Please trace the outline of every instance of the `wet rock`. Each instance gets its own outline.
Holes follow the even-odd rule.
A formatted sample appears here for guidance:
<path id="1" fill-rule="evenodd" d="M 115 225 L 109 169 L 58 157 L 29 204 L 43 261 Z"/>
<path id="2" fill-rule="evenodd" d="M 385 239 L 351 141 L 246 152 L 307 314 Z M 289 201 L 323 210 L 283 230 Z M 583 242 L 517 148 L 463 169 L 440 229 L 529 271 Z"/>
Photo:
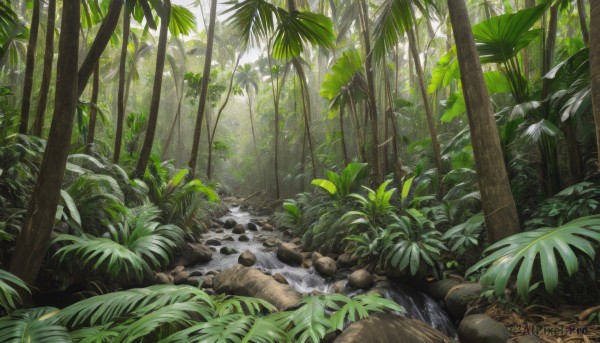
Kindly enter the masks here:
<path id="1" fill-rule="evenodd" d="M 199 276 L 191 276 L 193 277 L 189 277 L 186 281 L 186 284 L 195 287 L 200 287 L 203 281 L 203 277 Z"/>
<path id="2" fill-rule="evenodd" d="M 256 256 L 249 250 L 245 250 L 238 258 L 238 263 L 244 266 L 249 267 L 255 264 L 256 262 Z"/>
<path id="3" fill-rule="evenodd" d="M 289 243 L 283 243 L 278 246 L 277 252 L 277 258 L 281 261 L 287 264 L 296 266 L 301 264 L 303 260 L 302 254 L 296 245 Z"/>
<path id="4" fill-rule="evenodd" d="M 256 224 L 252 222 L 249 222 L 247 225 L 247 229 L 250 231 L 258 231 L 258 228 Z"/>
<path id="5" fill-rule="evenodd" d="M 450 340 L 447 336 L 423 322 L 419 320 L 406 318 L 392 314 L 378 313 L 371 315 L 367 318 L 356 322 L 347 327 L 334 341 L 334 343 L 361 343 L 365 342 L 374 343 L 428 343 L 449 342 Z"/>
<path id="6" fill-rule="evenodd" d="M 287 285 L 289 284 L 286 278 L 280 273 L 276 273 L 271 276 L 276 280 L 276 281 L 282 284 L 286 284 Z"/>
<path id="7" fill-rule="evenodd" d="M 246 242 L 250 241 L 250 238 L 244 234 L 243 234 L 239 236 L 238 241 Z"/>
<path id="8" fill-rule="evenodd" d="M 267 223 L 262 226 L 262 231 L 274 231 L 274 227 L 270 224 Z"/>
<path id="9" fill-rule="evenodd" d="M 348 280 L 349 284 L 357 288 L 367 289 L 373 282 L 374 278 L 371 273 L 364 269 L 360 269 L 355 271 L 349 275 Z"/>
<path id="10" fill-rule="evenodd" d="M 306 269 L 310 269 L 313 265 L 313 263 L 312 259 L 304 259 L 302 263 L 302 267 Z"/>
<path id="11" fill-rule="evenodd" d="M 197 271 L 191 271 L 190 273 L 190 277 L 202 276 L 204 274 L 200 271 L 196 270 Z"/>
<path id="12" fill-rule="evenodd" d="M 213 288 L 213 283 L 214 275 L 205 275 L 207 276 L 203 276 L 201 287 L 203 289 L 209 288 Z"/>
<path id="13" fill-rule="evenodd" d="M 318 259 L 317 259 L 315 263 L 314 264 L 315 268 L 322 276 L 326 277 L 330 277 L 336 274 L 337 269 L 335 260 L 329 257 L 322 257 Z"/>
<path id="14" fill-rule="evenodd" d="M 213 276 L 218 274 L 218 272 L 216 271 L 210 270 L 212 271 L 209 271 L 205 274 L 208 275 L 213 275 Z"/>
<path id="15" fill-rule="evenodd" d="M 228 247 L 225 246 L 220 249 L 220 253 L 227 255 L 230 255 L 238 253 L 239 252 L 235 249 L 230 247 Z"/>
<path id="16" fill-rule="evenodd" d="M 220 228 L 222 226 L 219 223 L 215 222 L 211 222 L 211 228 L 216 229 Z"/>
<path id="17" fill-rule="evenodd" d="M 481 285 L 478 283 L 461 283 L 451 288 L 444 299 L 444 302 L 449 313 L 453 318 L 458 319 L 462 319 L 465 314 L 467 310 L 467 306 L 469 302 L 478 297 L 482 289 Z"/>
<path id="18" fill-rule="evenodd" d="M 223 237 L 223 240 L 226 241 L 234 241 L 236 240 L 232 237 L 234 236 L 228 236 L 230 235 Z"/>
<path id="19" fill-rule="evenodd" d="M 339 268 L 348 268 L 352 267 L 356 265 L 358 261 L 358 258 L 351 254 L 347 253 L 343 253 L 338 257 L 337 262 Z"/>
<path id="20" fill-rule="evenodd" d="M 241 234 L 245 233 L 245 229 L 243 224 L 236 224 L 234 227 L 232 232 L 235 234 Z"/>
<path id="21" fill-rule="evenodd" d="M 505 326 L 486 315 L 482 314 L 477 314 L 475 315 L 470 315 L 464 318 L 459 325 L 458 332 L 459 338 L 461 343 L 478 343 L 482 342 L 491 343 L 504 343 L 508 340 L 509 334 L 508 330 Z"/>
<path id="22" fill-rule="evenodd" d="M 323 255 L 317 252 L 312 252 L 311 254 L 310 252 L 310 257 L 312 260 L 312 261 L 314 265 L 316 261 L 321 258 L 324 257 Z"/>
<path id="23" fill-rule="evenodd" d="M 213 246 L 220 246 L 222 244 L 219 240 L 215 239 L 208 239 L 205 243 L 206 245 Z"/>
<path id="24" fill-rule="evenodd" d="M 437 300 L 443 300 L 446 296 L 451 288 L 461 283 L 456 279 L 449 278 L 449 279 L 438 280 L 430 283 L 426 286 L 426 292 L 433 298 Z"/>
<path id="25" fill-rule="evenodd" d="M 198 263 L 211 261 L 212 257 L 212 252 L 208 246 L 202 244 L 196 243 L 186 243 L 179 251 L 175 256 L 173 265 L 177 266 L 180 265 L 185 266 L 192 265 Z"/>
<path id="26" fill-rule="evenodd" d="M 255 297 L 268 301 L 280 310 L 295 306 L 301 301 L 302 295 L 289 286 L 279 283 L 272 277 L 264 274 L 256 269 L 238 265 L 238 266 L 220 272 L 213 280 L 213 287 L 216 292 L 230 294 Z"/>
<path id="27" fill-rule="evenodd" d="M 217 250 L 214 246 L 210 246 L 209 249 L 213 252 L 217 252 Z"/>
<path id="28" fill-rule="evenodd" d="M 179 265 L 172 269 L 172 272 L 171 270 L 170 275 L 174 276 L 175 275 L 178 273 L 179 273 L 185 270 L 185 266 L 183 266 Z"/>
<path id="29" fill-rule="evenodd" d="M 219 229 L 215 230 L 215 233 L 224 233 L 224 230 L 222 229 Z"/>
<path id="30" fill-rule="evenodd" d="M 185 271 L 181 271 L 172 275 L 174 280 L 174 284 L 178 285 L 186 283 L 186 282 L 190 275 L 190 273 Z"/>
<path id="31" fill-rule="evenodd" d="M 279 242 L 276 238 L 272 237 L 270 238 L 268 238 L 265 242 L 264 240 L 263 246 L 270 248 L 272 247 L 276 247 L 279 243 Z"/>
<path id="32" fill-rule="evenodd" d="M 296 238 L 291 239 L 289 242 L 293 244 L 300 245 L 302 243 L 302 239 L 298 237 L 294 237 Z"/>
<path id="33" fill-rule="evenodd" d="M 340 281 L 336 281 L 330 288 L 330 291 L 334 293 L 341 294 L 346 294 L 347 284 L 348 284 L 347 280 L 338 280 Z"/>
<path id="34" fill-rule="evenodd" d="M 154 281 L 158 284 L 173 284 L 174 282 L 173 276 L 170 275 L 165 273 L 159 272 L 160 273 L 155 273 L 154 277 Z"/>
<path id="35" fill-rule="evenodd" d="M 263 225 L 267 224 L 267 220 L 265 219 L 256 219 L 252 221 L 261 226 L 265 226 Z"/>
<path id="36" fill-rule="evenodd" d="M 224 224 L 224 228 L 227 229 L 231 229 L 238 223 L 235 220 L 231 219 L 227 219 Z"/>

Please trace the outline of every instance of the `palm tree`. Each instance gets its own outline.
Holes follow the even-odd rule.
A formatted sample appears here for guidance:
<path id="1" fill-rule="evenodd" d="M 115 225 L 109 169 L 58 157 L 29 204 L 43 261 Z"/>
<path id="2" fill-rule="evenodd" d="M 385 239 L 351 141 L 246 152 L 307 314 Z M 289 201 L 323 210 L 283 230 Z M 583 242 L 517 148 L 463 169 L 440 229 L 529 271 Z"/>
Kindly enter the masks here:
<path id="1" fill-rule="evenodd" d="M 115 137 L 115 141 L 113 153 L 113 163 L 118 164 L 120 157 L 122 139 L 123 129 L 123 123 L 125 115 L 125 90 L 126 68 L 130 29 L 130 25 L 131 17 L 129 7 L 131 7 L 126 5 L 125 10 L 123 13 L 123 23 L 121 49 L 118 78 L 117 113 L 117 119 Z"/>
<path id="2" fill-rule="evenodd" d="M 169 29 L 171 6 L 170 0 L 165 0 L 158 10 L 161 19 L 155 71 L 153 87 L 147 126 L 141 152 L 134 171 L 133 176 L 137 178 L 143 177 L 151 153 L 158 117 L 160 102 L 163 73 L 166 55 L 166 51 Z"/>
<path id="3" fill-rule="evenodd" d="M 256 159 L 259 171 L 259 175 L 262 175 L 262 170 L 259 158 L 259 155 L 257 147 L 256 138 L 253 119 L 252 104 L 252 95 L 251 90 L 252 88 L 257 95 L 258 89 L 258 73 L 251 64 L 244 64 L 240 69 L 237 74 L 237 85 L 244 90 L 246 94 L 246 98 L 248 106 L 250 121 Z"/>
<path id="4" fill-rule="evenodd" d="M 600 58 L 597 56 L 600 56 L 600 2 L 596 1 L 591 1 L 590 4 L 590 54 L 590 70 L 592 90 L 593 116 L 594 116 L 596 131 L 596 139 L 598 158 L 598 168 L 600 171 Z"/>
<path id="5" fill-rule="evenodd" d="M 214 37 L 217 1 L 215 0 L 211 0 L 211 4 L 209 21 L 207 43 L 204 65 L 202 84 L 195 126 L 190 159 L 188 165 L 190 171 L 189 176 L 190 178 L 194 178 L 199 148 L 200 137 L 206 104 L 212 59 Z"/>
<path id="6" fill-rule="evenodd" d="M 40 6 L 40 0 L 33 0 L 33 10 L 32 19 L 29 31 L 29 39 L 27 48 L 27 52 L 25 73 L 21 105 L 21 119 L 19 129 L 19 134 L 27 134 L 28 130 L 30 108 L 31 102 L 31 97 L 35 64 L 35 53 L 37 45 L 37 40 L 39 28 Z"/>
<path id="7" fill-rule="evenodd" d="M 13 254 L 10 266 L 11 272 L 29 284 L 33 284 L 39 271 L 45 255 L 53 226 L 56 210 L 59 199 L 61 186 L 65 171 L 71 135 L 64 132 L 71 133 L 77 105 L 78 93 L 77 83 L 78 79 L 76 69 L 72 67 L 78 63 L 80 10 L 80 1 L 64 1 L 63 6 L 57 68 L 57 76 L 55 100 L 55 109 L 46 148 L 25 220 Z"/>
<path id="8" fill-rule="evenodd" d="M 98 98 L 99 90 L 100 86 L 99 63 L 97 63 L 94 69 L 93 78 L 92 88 L 91 101 L 92 106 L 90 110 L 88 131 L 88 135 L 86 140 L 87 144 L 93 144 L 95 137 L 95 129 L 97 120 L 98 106 Z"/>
<path id="9" fill-rule="evenodd" d="M 474 39 L 466 6 L 464 0 L 448 0 L 448 7 L 456 43 L 459 66 L 461 73 L 462 85 L 467 111 L 482 203 L 486 226 L 488 240 L 492 243 L 520 231 L 518 216 L 508 180 L 496 125 Z"/>
<path id="10" fill-rule="evenodd" d="M 38 101 L 35 120 L 34 122 L 33 135 L 41 137 L 44 124 L 44 117 L 47 103 L 48 93 L 52 76 L 52 70 L 54 54 L 54 44 L 56 8 L 56 0 L 49 0 L 48 3 L 47 13 L 46 36 L 42 81 L 38 95 Z"/>

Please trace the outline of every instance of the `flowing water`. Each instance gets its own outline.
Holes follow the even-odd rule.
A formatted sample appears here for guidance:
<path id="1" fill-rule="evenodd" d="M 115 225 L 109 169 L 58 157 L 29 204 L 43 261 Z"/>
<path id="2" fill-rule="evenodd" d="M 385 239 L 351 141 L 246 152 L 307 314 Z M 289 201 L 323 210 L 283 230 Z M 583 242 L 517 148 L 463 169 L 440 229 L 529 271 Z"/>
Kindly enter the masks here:
<path id="1" fill-rule="evenodd" d="M 349 271 L 338 271 L 337 279 L 326 279 L 317 274 L 314 268 L 307 269 L 300 267 L 292 267 L 278 260 L 274 248 L 267 248 L 263 246 L 263 241 L 270 238 L 274 238 L 283 241 L 281 232 L 259 231 L 255 232 L 247 230 L 244 234 L 249 237 L 249 241 L 238 241 L 240 234 L 234 234 L 229 230 L 225 229 L 220 234 L 213 230 L 203 235 L 204 241 L 214 239 L 221 242 L 221 246 L 214 246 L 218 250 L 213 254 L 213 258 L 210 262 L 199 264 L 189 269 L 200 271 L 204 273 L 211 271 L 220 271 L 236 265 L 240 253 L 248 249 L 256 255 L 257 262 L 254 267 L 270 274 L 280 273 L 286 278 L 291 287 L 301 293 L 331 293 L 333 283 L 340 279 L 345 279 Z M 377 284 L 376 288 L 381 295 L 403 306 L 406 311 L 405 315 L 410 318 L 422 320 L 451 337 L 456 337 L 456 329 L 446 313 L 438 303 L 426 294 L 415 290 L 407 286 L 386 282 Z M 231 206 L 229 214 L 219 219 L 223 222 L 231 218 L 246 227 L 249 222 L 267 218 L 253 216 L 247 212 L 240 210 L 239 206 Z M 224 247 L 232 248 L 239 252 L 229 255 L 222 254 L 218 251 Z M 229 237 L 234 240 L 225 240 Z M 361 292 L 353 292 L 358 295 Z"/>

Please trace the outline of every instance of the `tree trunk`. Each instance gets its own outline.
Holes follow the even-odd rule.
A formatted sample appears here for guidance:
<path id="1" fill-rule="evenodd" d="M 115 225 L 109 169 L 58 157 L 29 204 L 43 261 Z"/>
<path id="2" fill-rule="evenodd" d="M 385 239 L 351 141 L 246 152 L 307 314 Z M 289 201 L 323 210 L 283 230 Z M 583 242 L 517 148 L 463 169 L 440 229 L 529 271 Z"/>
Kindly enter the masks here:
<path id="1" fill-rule="evenodd" d="M 39 26 L 40 8 L 40 0 L 33 0 L 33 10 L 32 19 L 29 31 L 29 37 L 27 49 L 25 74 L 23 88 L 21 106 L 21 116 L 20 120 L 19 133 L 25 135 L 28 133 L 29 118 L 31 103 L 31 97 L 33 82 L 33 78 L 35 66 L 35 56 Z"/>
<path id="2" fill-rule="evenodd" d="M 249 110 L 249 115 L 251 127 L 252 137 L 253 139 L 254 149 L 256 157 L 256 162 L 258 167 L 259 175 L 262 175 L 262 170 L 260 162 L 259 154 L 257 146 L 256 137 L 253 119 L 252 103 L 248 85 L 246 85 L 246 93 L 248 98 L 247 102 Z"/>
<path id="3" fill-rule="evenodd" d="M 55 108 L 46 148 L 21 232 L 18 238 L 10 266 L 10 272 L 19 277 L 30 285 L 34 284 L 46 253 L 50 239 L 66 165 L 71 135 L 78 97 L 77 90 L 77 70 L 72 66 L 77 65 L 78 59 L 80 11 L 80 1 L 74 0 L 65 0 L 63 4 L 61 28 L 60 34 L 55 101 Z"/>
<path id="4" fill-rule="evenodd" d="M 346 146 L 345 137 L 344 122 L 343 115 L 344 117 L 344 112 L 345 104 L 341 104 L 343 105 L 340 105 L 340 111 L 339 115 L 340 117 L 341 143 L 344 160 L 345 165 L 348 165 L 350 162 L 347 151 Z"/>
<path id="5" fill-rule="evenodd" d="M 302 98 L 302 102 L 304 122 L 305 134 L 308 142 L 310 153 L 313 179 L 317 179 L 317 170 L 316 159 L 314 151 L 313 141 L 310 129 L 311 123 L 310 106 L 310 97 L 308 92 L 308 88 L 307 79 L 302 66 L 299 59 L 294 58 L 292 62 L 293 64 L 299 79 Z"/>
<path id="6" fill-rule="evenodd" d="M 484 78 L 470 25 L 470 21 L 464 0 L 448 0 L 448 6 L 456 43 L 460 71 L 471 136 L 486 227 L 487 237 L 490 243 L 496 242 L 503 238 L 516 233 L 520 231 L 518 216 L 509 183 L 505 167 L 498 133 Z"/>
<path id="7" fill-rule="evenodd" d="M 144 141 L 136 167 L 133 176 L 139 178 L 143 178 L 152 149 L 155 132 L 157 123 L 160 104 L 162 82 L 166 53 L 171 6 L 170 0 L 164 0 L 162 8 L 159 38 L 157 50 L 157 55 L 152 95 L 148 119 L 147 128 L 145 134 Z"/>
<path id="8" fill-rule="evenodd" d="M 54 42 L 56 10 L 56 0 L 49 0 L 48 5 L 45 48 L 42 80 L 39 93 L 38 94 L 38 102 L 34 124 L 33 135 L 41 138 L 44 124 L 44 119 L 49 89 L 52 77 L 52 71 L 54 52 Z"/>
<path id="9" fill-rule="evenodd" d="M 281 83 L 279 81 L 279 75 L 277 75 L 276 83 L 273 81 L 275 78 L 272 72 L 273 68 L 270 57 L 268 58 L 269 64 L 269 69 L 271 72 L 271 87 L 273 99 L 274 111 L 275 118 L 274 123 L 274 174 L 275 180 L 276 198 L 280 199 L 281 195 L 280 191 L 279 174 L 279 137 L 280 123 L 279 104 L 281 93 L 282 86 L 286 81 L 289 69 L 289 64 L 286 63 Z"/>
<path id="10" fill-rule="evenodd" d="M 78 75 L 78 96 L 81 96 L 93 71 L 94 66 L 97 64 L 117 25 L 124 2 L 123 0 L 111 0 L 109 6 L 108 11 L 100 26 L 93 42 L 83 62 L 79 68 Z"/>
<path id="11" fill-rule="evenodd" d="M 95 135 L 95 130 L 97 119 L 97 106 L 99 90 L 99 63 L 97 63 L 94 69 L 93 78 L 93 85 L 91 99 L 92 107 L 90 111 L 89 129 L 88 132 L 87 143 L 90 144 L 94 143 Z"/>
<path id="12" fill-rule="evenodd" d="M 126 69 L 130 28 L 130 23 L 131 17 L 129 12 L 126 7 L 123 13 L 123 23 L 122 42 L 120 59 L 118 87 L 117 106 L 117 118 L 113 156 L 113 163 L 118 164 L 120 157 L 124 122 L 126 106 L 125 99 L 125 89 Z"/>
<path id="13" fill-rule="evenodd" d="M 378 117 L 375 90 L 375 83 L 373 73 L 373 69 L 369 29 L 368 7 L 365 0 L 360 0 L 360 20 L 362 29 L 363 39 L 365 47 L 365 67 L 368 90 L 368 96 L 367 98 L 369 117 L 372 123 L 371 128 L 371 155 L 375 178 L 374 180 L 377 184 L 383 181 L 383 176 L 382 174 L 378 148 L 379 142 Z"/>
<path id="14" fill-rule="evenodd" d="M 589 47 L 589 32 L 587 26 L 587 21 L 584 0 L 577 0 L 578 17 L 579 17 L 581 31 L 582 33 L 582 37 L 585 45 Z"/>
<path id="15" fill-rule="evenodd" d="M 440 191 L 441 181 L 443 175 L 441 157 L 441 150 L 434 118 L 429 101 L 425 84 L 423 72 L 420 61 L 420 59 L 413 30 L 408 30 L 407 34 L 409 42 L 409 46 L 417 75 L 421 94 L 425 110 L 429 132 L 432 142 L 434 157 L 434 161 L 438 174 L 438 191 Z"/>
<path id="16" fill-rule="evenodd" d="M 213 47 L 215 26 L 217 0 L 211 0 L 211 4 L 206 51 L 204 64 L 202 85 L 199 102 L 192 146 L 191 156 L 188 165 L 190 172 L 187 177 L 191 178 L 195 177 L 195 173 L 198 155 L 201 131 L 205 108 L 211 67 Z"/>
<path id="17" fill-rule="evenodd" d="M 598 160 L 598 170 L 600 170 L 600 1 L 590 1 L 590 50 L 589 54 L 590 58 L 590 69 L 592 93 L 593 112 L 596 131 L 596 137 Z"/>

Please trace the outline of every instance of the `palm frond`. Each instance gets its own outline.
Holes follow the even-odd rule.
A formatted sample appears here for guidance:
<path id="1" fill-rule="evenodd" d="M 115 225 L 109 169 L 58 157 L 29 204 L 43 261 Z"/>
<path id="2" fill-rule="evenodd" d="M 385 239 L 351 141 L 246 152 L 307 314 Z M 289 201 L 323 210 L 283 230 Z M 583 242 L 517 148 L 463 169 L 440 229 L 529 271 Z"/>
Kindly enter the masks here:
<path id="1" fill-rule="evenodd" d="M 40 307 L 31 309 L 19 310 L 15 311 L 4 317 L 0 318 L 0 341 L 9 343 L 24 342 L 42 342 L 55 343 L 72 342 L 65 327 L 57 325 L 58 318 L 57 317 L 58 309 L 51 307 Z"/>
<path id="2" fill-rule="evenodd" d="M 4 270 L 0 269 L 0 308 L 10 311 L 16 308 L 17 304 L 21 302 L 21 299 L 19 293 L 19 289 L 28 292 L 30 292 L 28 287 L 26 283 L 16 276 Z"/>

